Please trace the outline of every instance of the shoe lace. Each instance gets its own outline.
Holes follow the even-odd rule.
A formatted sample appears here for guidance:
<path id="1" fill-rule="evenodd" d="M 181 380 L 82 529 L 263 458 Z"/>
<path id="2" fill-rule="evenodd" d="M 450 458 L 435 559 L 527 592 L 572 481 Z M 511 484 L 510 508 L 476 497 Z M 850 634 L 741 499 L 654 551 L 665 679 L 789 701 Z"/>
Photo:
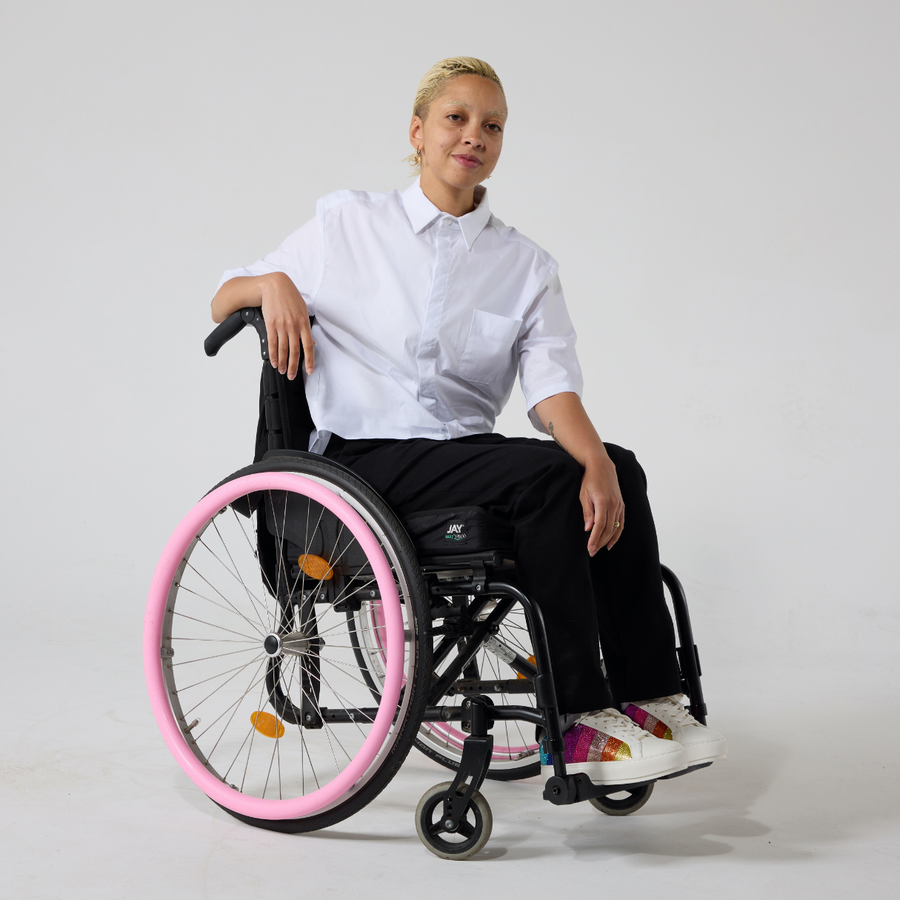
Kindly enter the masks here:
<path id="1" fill-rule="evenodd" d="M 628 741 L 642 741 L 651 735 L 639 726 L 627 716 L 615 709 L 603 709 L 584 714 L 580 719 L 589 720 L 585 723 L 605 732 L 614 731 L 618 738 Z"/>
<path id="2" fill-rule="evenodd" d="M 688 725 L 696 725 L 700 724 L 685 707 L 678 697 L 670 696 L 654 699 L 651 702 L 665 708 L 666 715 L 673 720 L 676 724 L 681 726 Z"/>

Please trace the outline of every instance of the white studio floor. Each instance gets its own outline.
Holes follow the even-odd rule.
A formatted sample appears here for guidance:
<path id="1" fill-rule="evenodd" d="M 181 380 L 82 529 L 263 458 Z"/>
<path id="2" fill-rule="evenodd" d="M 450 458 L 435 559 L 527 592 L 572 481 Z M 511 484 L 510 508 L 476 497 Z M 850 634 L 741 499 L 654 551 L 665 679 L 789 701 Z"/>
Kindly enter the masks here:
<path id="1" fill-rule="evenodd" d="M 507 897 L 603 887 L 603 895 L 685 897 L 895 898 L 900 870 L 900 816 L 896 748 L 900 734 L 897 710 L 873 697 L 867 709 L 851 706 L 853 673 L 842 675 L 843 691 L 812 691 L 812 676 L 798 671 L 768 680 L 771 691 L 780 682 L 790 700 L 768 700 L 733 672 L 705 673 L 705 688 L 714 721 L 730 738 L 730 759 L 689 777 L 659 784 L 648 805 L 630 818 L 608 818 L 586 804 L 558 809 L 541 800 L 538 781 L 508 784 L 489 782 L 483 788 L 495 814 L 492 841 L 477 859 L 463 863 L 438 860 L 417 839 L 412 815 L 419 797 L 430 786 L 447 778 L 445 771 L 413 750 L 399 778 L 364 812 L 327 831 L 290 837 L 248 827 L 220 811 L 189 782 L 167 752 L 152 718 L 143 685 L 136 623 L 132 616 L 129 643 L 102 649 L 103 639 L 74 623 L 67 639 L 54 640 L 37 653 L 27 640 L 9 641 L 3 657 L 2 705 L 7 714 L 0 739 L 3 871 L 0 895 L 5 898 L 250 898 L 272 893 L 288 897 L 417 897 L 426 895 L 429 880 L 452 877 L 471 897 L 493 896 L 499 886 Z"/>

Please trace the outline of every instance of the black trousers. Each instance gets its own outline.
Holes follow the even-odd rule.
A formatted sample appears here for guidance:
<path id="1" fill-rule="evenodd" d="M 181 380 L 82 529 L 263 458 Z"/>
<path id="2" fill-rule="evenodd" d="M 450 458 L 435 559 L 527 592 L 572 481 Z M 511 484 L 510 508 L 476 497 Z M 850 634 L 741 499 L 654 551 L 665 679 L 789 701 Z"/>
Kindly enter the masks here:
<path id="1" fill-rule="evenodd" d="M 577 713 L 680 692 L 680 682 L 672 621 L 664 600 L 655 527 L 648 502 L 644 472 L 631 451 L 605 444 L 617 471 L 628 518 L 621 538 L 610 552 L 603 548 L 592 558 L 588 555 L 579 492 L 584 469 L 554 442 L 487 434 L 452 440 L 332 440 L 325 455 L 349 467 L 374 487 L 400 517 L 422 510 L 472 505 L 481 506 L 513 527 L 517 573 L 523 588 L 540 608 L 545 620 L 561 713 Z M 608 685 L 601 668 L 600 645 L 608 674 Z"/>

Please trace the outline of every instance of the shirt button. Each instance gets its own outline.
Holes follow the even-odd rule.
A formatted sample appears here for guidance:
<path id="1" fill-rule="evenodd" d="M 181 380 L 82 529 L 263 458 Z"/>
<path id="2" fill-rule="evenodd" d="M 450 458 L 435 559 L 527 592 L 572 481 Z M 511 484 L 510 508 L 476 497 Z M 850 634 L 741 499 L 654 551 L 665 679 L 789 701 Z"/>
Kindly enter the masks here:
<path id="1" fill-rule="evenodd" d="M 445 227 L 452 227 L 452 223 L 450 219 L 446 217 L 443 221 L 444 228 Z"/>

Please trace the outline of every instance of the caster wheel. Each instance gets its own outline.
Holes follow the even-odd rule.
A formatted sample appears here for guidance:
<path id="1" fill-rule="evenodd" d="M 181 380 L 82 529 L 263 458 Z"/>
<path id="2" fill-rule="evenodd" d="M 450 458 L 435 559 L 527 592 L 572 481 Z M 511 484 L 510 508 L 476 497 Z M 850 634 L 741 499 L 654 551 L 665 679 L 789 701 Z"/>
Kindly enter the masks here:
<path id="1" fill-rule="evenodd" d="M 612 816 L 623 816 L 628 815 L 640 809 L 647 801 L 653 792 L 653 783 L 649 783 L 628 791 L 623 791 L 618 794 L 589 799 L 590 804 L 605 814 Z"/>
<path id="2" fill-rule="evenodd" d="M 444 798 L 452 786 L 450 781 L 433 787 L 423 795 L 416 809 L 416 829 L 421 840 L 428 850 L 441 858 L 462 860 L 472 857 L 484 848 L 492 832 L 492 815 L 488 802 L 478 790 L 473 793 L 469 806 L 455 831 L 446 831 L 443 821 L 443 810 Z"/>

